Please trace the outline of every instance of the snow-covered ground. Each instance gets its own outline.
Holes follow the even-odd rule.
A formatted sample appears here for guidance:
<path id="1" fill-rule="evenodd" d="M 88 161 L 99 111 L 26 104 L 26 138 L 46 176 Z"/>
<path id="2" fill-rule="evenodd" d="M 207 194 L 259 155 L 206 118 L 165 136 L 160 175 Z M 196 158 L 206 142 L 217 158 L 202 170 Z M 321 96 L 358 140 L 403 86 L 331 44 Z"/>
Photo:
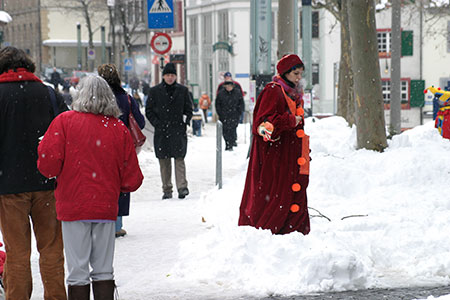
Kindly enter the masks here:
<path id="1" fill-rule="evenodd" d="M 115 272 L 120 298 L 129 300 L 156 299 L 245 299 L 250 296 L 289 295 L 316 292 L 382 287 L 400 287 L 450 284 L 450 225 L 450 199 L 446 191 L 450 177 L 450 141 L 442 139 L 431 122 L 409 130 L 389 141 L 389 146 L 384 153 L 355 149 L 356 129 L 348 127 L 343 118 L 331 117 L 319 120 L 307 119 L 306 131 L 311 137 L 311 172 L 308 192 L 311 221 L 311 232 L 307 237 L 297 233 L 273 236 L 269 231 L 236 226 L 248 162 L 249 124 L 241 124 L 238 129 L 238 147 L 232 152 L 223 152 L 223 187 L 220 191 L 215 185 L 215 161 L 216 149 L 215 124 L 207 123 L 203 137 L 189 137 L 188 150 L 186 160 L 190 194 L 186 199 L 161 200 L 162 194 L 158 163 L 152 151 L 145 149 L 138 155 L 145 178 L 142 188 L 132 194 L 131 215 L 124 218 L 124 227 L 130 234 L 116 240 Z M 34 249 L 32 256 L 35 287 L 32 300 L 42 299 L 42 288 L 38 271 L 38 255 Z"/>

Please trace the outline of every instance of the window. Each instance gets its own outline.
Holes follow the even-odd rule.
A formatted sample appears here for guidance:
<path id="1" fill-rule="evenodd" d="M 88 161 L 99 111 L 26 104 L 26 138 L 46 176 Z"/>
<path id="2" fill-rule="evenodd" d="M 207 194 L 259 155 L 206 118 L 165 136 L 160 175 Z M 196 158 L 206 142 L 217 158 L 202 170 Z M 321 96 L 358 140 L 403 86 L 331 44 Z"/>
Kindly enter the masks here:
<path id="1" fill-rule="evenodd" d="M 377 35 L 378 47 L 379 57 L 391 57 L 391 44 L 392 46 L 391 29 L 382 29 L 377 31 Z M 413 56 L 413 31 L 402 30 L 401 35 L 401 56 Z"/>
<path id="2" fill-rule="evenodd" d="M 389 30 L 386 30 L 382 31 L 377 31 L 378 51 L 380 57 L 390 57 L 391 47 L 391 31 Z"/>
<path id="3" fill-rule="evenodd" d="M 202 37 L 204 45 L 205 44 L 211 44 L 212 42 L 212 18 L 211 14 L 203 15 Z"/>
<path id="4" fill-rule="evenodd" d="M 319 64 L 312 64 L 312 85 L 319 84 Z"/>
<path id="5" fill-rule="evenodd" d="M 175 2 L 175 4 L 176 6 L 174 15 L 175 19 L 175 25 L 174 23 L 175 31 L 176 32 L 183 32 L 183 11 L 184 13 L 183 7 L 183 3 L 182 1 L 179 1 Z"/>
<path id="6" fill-rule="evenodd" d="M 317 11 L 313 11 L 311 16 L 312 18 L 312 38 L 319 38 L 319 12 Z M 302 38 L 302 13 L 300 9 L 299 16 L 299 24 L 300 38 Z"/>
<path id="7" fill-rule="evenodd" d="M 134 24 L 144 22 L 144 21 L 146 17 L 146 13 L 144 4 L 144 0 L 132 0 L 123 4 L 123 8 L 121 5 L 116 5 L 116 15 L 120 17 L 119 10 L 124 9 L 124 11 L 126 18 L 126 22 L 129 24 Z"/>
<path id="8" fill-rule="evenodd" d="M 312 14 L 312 38 L 319 38 L 319 12 L 317 11 L 313 11 Z"/>
<path id="9" fill-rule="evenodd" d="M 190 44 L 198 45 L 198 36 L 197 31 L 198 27 L 197 24 L 198 22 L 197 17 L 191 17 L 190 20 Z"/>
<path id="10" fill-rule="evenodd" d="M 219 41 L 228 41 L 229 31 L 228 17 L 228 13 L 227 11 L 223 11 L 218 13 L 218 23 L 219 35 L 218 37 Z"/>
<path id="11" fill-rule="evenodd" d="M 450 52 L 450 21 L 448 21 L 447 28 L 447 52 Z"/>
<path id="12" fill-rule="evenodd" d="M 134 22 L 134 3 L 135 5 L 134 0 L 133 2 L 127 3 L 126 7 L 127 13 L 127 20 L 128 24 L 133 24 Z"/>
<path id="13" fill-rule="evenodd" d="M 137 0 L 135 3 L 135 18 L 136 22 L 143 22 L 144 20 L 143 15 L 144 17 L 143 11 L 145 11 L 144 8 L 144 4 L 142 0 Z"/>
<path id="14" fill-rule="evenodd" d="M 276 30 L 276 21 L 277 23 L 276 15 L 273 11 L 271 14 L 272 16 L 271 29 L 271 33 L 272 35 L 271 37 L 274 41 L 276 38 L 275 32 Z"/>
<path id="15" fill-rule="evenodd" d="M 401 99 L 401 105 L 402 109 L 407 109 L 410 107 L 409 103 L 410 97 L 410 79 L 408 78 L 402 78 L 401 81 L 401 89 L 400 93 Z M 389 79 L 382 79 L 382 93 L 385 109 L 388 109 L 390 104 L 391 98 L 391 83 Z"/>

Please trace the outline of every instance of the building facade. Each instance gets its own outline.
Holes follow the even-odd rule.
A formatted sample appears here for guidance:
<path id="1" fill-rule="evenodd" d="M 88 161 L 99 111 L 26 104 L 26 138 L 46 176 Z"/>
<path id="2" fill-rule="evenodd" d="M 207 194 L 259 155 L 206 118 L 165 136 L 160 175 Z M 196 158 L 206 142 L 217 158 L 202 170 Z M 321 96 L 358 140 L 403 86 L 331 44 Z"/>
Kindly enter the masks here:
<path id="1" fill-rule="evenodd" d="M 113 1 L 95 0 L 90 2 L 88 9 L 92 32 L 93 47 L 89 46 L 88 40 L 89 32 L 87 26 L 86 16 L 83 10 L 82 1 L 76 0 L 1 0 L 4 8 L 12 17 L 13 21 L 3 26 L 4 36 L 2 46 L 14 46 L 25 50 L 36 62 L 38 74 L 42 73 L 46 69 L 53 67 L 58 67 L 68 74 L 73 70 L 81 70 L 94 71 L 95 67 L 103 63 L 115 63 L 121 71 L 123 80 L 127 81 L 128 77 L 135 75 L 142 79 L 149 80 L 151 84 L 159 83 L 161 79 L 161 71 L 159 55 L 153 52 L 150 46 L 150 42 L 154 32 L 160 31 L 168 33 L 172 39 L 172 48 L 165 58 L 165 64 L 171 60 L 176 61 L 179 75 L 179 82 L 184 83 L 185 79 L 184 58 L 184 13 L 183 0 L 173 0 L 174 18 L 174 28 L 161 30 L 149 29 L 147 21 L 148 13 L 147 0 L 133 0 Z M 130 38 L 128 48 L 124 36 L 124 30 Z M 80 35 L 81 45 L 79 50 L 78 35 Z M 125 62 L 131 62 L 131 66 L 125 66 Z M 105 42 L 102 49 L 102 38 Z M 102 36 L 102 27 L 104 31 L 104 38 Z"/>
<path id="2" fill-rule="evenodd" d="M 200 90 L 208 92 L 214 99 L 216 86 L 223 80 L 223 73 L 229 70 L 245 90 L 249 91 L 250 47 L 250 0 L 227 1 L 223 0 L 187 0 L 186 12 L 187 18 L 187 51 L 188 55 L 189 83 Z M 401 21 L 402 39 L 401 74 L 402 128 L 408 128 L 424 123 L 429 117 L 432 110 L 430 96 L 424 99 L 423 88 L 432 85 L 450 88 L 448 71 L 442 66 L 450 65 L 450 23 L 441 10 L 424 7 L 420 7 L 420 0 L 408 5 L 403 5 Z M 312 105 L 314 114 L 335 114 L 337 106 L 338 71 L 340 56 L 340 24 L 326 9 L 313 9 L 312 14 Z M 391 8 L 386 6 L 377 11 L 376 18 L 380 68 L 383 99 L 385 104 L 386 120 L 389 121 L 391 55 L 390 57 Z M 272 48 L 271 53 L 272 69 L 274 72 L 277 59 L 277 27 L 278 1 L 272 0 Z M 302 49 L 301 20 L 296 29 L 298 36 L 298 50 Z M 297 18 L 301 19 L 301 1 L 298 1 Z"/>

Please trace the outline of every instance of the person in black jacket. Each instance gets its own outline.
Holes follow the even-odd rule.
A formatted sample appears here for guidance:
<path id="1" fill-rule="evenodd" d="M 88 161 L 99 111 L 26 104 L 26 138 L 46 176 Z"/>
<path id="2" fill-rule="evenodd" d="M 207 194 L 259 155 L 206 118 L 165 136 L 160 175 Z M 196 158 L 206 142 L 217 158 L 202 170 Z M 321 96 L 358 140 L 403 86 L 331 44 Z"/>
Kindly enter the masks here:
<path id="1" fill-rule="evenodd" d="M 54 87 L 54 89 L 58 90 L 58 87 L 60 83 L 63 87 L 65 86 L 65 82 L 62 79 L 60 74 L 54 66 L 51 76 L 50 83 L 52 83 Z"/>
<path id="2" fill-rule="evenodd" d="M 237 141 L 237 136 L 236 129 L 238 125 L 240 116 L 244 108 L 244 103 L 241 91 L 240 89 L 235 88 L 233 81 L 227 81 L 223 84 L 224 88 L 220 90 L 216 98 L 215 107 L 220 120 L 223 124 L 223 135 L 226 145 L 225 150 L 233 151 L 233 146 L 237 146 L 236 139 Z"/>
<path id="3" fill-rule="evenodd" d="M 155 128 L 154 139 L 155 156 L 159 159 L 163 193 L 163 199 L 167 199 L 172 198 L 172 189 L 171 174 L 172 166 L 171 159 L 175 158 L 175 173 L 176 185 L 178 192 L 178 198 L 183 199 L 189 194 L 186 177 L 186 171 L 184 159 L 187 151 L 187 138 L 186 129 L 191 120 L 193 111 L 193 106 L 192 99 L 189 95 L 188 88 L 176 82 L 176 69 L 174 63 L 168 63 L 163 70 L 163 81 L 150 89 L 146 107 L 146 117 Z"/>
<path id="4" fill-rule="evenodd" d="M 122 115 L 118 118 L 129 128 L 129 115 L 131 111 L 138 124 L 142 130 L 145 126 L 145 119 L 140 111 L 139 106 L 135 99 L 124 90 L 121 86 L 121 81 L 116 66 L 113 64 L 105 64 L 98 66 L 97 70 L 99 75 L 107 81 L 115 96 L 118 105 L 122 112 Z M 119 206 L 118 217 L 116 221 L 116 237 L 121 237 L 126 235 L 128 233 L 123 229 L 122 216 L 129 216 L 130 197 L 130 193 L 120 193 L 119 200 Z"/>
<path id="5" fill-rule="evenodd" d="M 40 271 L 46 299 L 67 300 L 64 281 L 64 260 L 61 224 L 56 217 L 54 190 L 54 180 L 48 180 L 37 170 L 37 148 L 41 138 L 56 114 L 68 109 L 65 105 L 61 95 L 45 85 L 34 75 L 35 65 L 24 51 L 13 47 L 6 47 L 0 50 L 0 226 L 6 250 L 6 262 L 3 280 L 7 299 L 29 299 L 32 292 L 32 277 L 30 264 L 31 242 L 30 228 L 33 228 L 40 257 Z M 51 104 L 54 100 L 56 105 Z"/>
<path id="6" fill-rule="evenodd" d="M 150 85 L 144 80 L 141 81 L 142 88 L 142 92 L 144 95 L 144 107 L 146 104 L 150 88 Z"/>

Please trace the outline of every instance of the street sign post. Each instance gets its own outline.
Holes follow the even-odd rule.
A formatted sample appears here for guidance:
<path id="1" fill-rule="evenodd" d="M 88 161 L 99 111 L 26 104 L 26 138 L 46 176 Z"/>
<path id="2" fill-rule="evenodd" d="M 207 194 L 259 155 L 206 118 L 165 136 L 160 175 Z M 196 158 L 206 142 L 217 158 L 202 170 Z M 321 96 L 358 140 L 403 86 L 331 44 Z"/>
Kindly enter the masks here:
<path id="1" fill-rule="evenodd" d="M 147 0 L 148 14 L 148 29 L 165 29 L 174 28 L 174 11 L 173 0 Z"/>
<path id="2" fill-rule="evenodd" d="M 129 72 L 133 70 L 133 60 L 130 58 L 125 58 L 124 61 L 124 70 L 125 72 Z"/>
<path id="3" fill-rule="evenodd" d="M 168 34 L 160 32 L 156 32 L 152 38 L 150 45 L 154 51 L 158 54 L 163 55 L 168 52 L 169 52 L 172 46 L 172 42 L 171 38 Z"/>
<path id="4" fill-rule="evenodd" d="M 95 60 L 95 48 L 89 48 L 87 54 L 88 54 L 87 56 L 88 60 Z"/>
<path id="5" fill-rule="evenodd" d="M 154 52 L 160 55 L 160 68 L 162 69 L 164 66 L 164 57 L 163 55 L 170 51 L 172 45 L 172 41 L 170 36 L 168 34 L 160 32 L 156 32 L 152 38 L 150 45 Z"/>

